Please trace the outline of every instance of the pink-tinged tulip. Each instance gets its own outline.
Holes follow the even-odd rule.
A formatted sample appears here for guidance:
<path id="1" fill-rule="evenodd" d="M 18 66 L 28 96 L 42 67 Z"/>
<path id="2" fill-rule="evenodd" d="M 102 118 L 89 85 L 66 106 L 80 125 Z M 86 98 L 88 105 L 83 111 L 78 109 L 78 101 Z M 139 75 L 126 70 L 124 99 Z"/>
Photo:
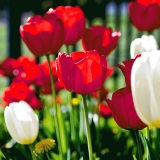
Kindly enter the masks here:
<path id="1" fill-rule="evenodd" d="M 160 51 L 156 51 L 147 52 L 143 52 L 141 56 L 142 57 L 137 58 L 132 67 L 131 77 L 132 93 L 136 111 L 141 120 L 148 125 L 152 125 L 153 127 L 160 128 Z"/>
<path id="2" fill-rule="evenodd" d="M 3 93 L 2 94 L 2 99 L 8 104 L 14 102 L 18 102 L 22 100 L 23 100 L 30 104 L 30 106 L 34 109 L 41 109 L 43 107 L 43 103 L 41 102 L 39 98 L 37 98 L 35 94 L 35 90 L 34 90 L 30 87 L 29 87 L 23 82 L 18 82 L 20 83 L 14 82 L 12 82 L 10 86 L 4 89 Z"/>
<path id="3" fill-rule="evenodd" d="M 56 10 L 56 14 L 61 18 L 65 26 L 66 32 L 66 34 L 64 44 L 68 45 L 72 45 L 79 41 L 82 37 L 83 36 L 86 24 L 85 17 L 83 11 L 79 8 L 81 7 L 75 6 L 76 7 L 70 6 L 59 6 L 54 10 Z"/>
<path id="4" fill-rule="evenodd" d="M 150 4 L 144 3 L 143 4 L 144 0 L 143 2 L 130 2 L 128 7 L 129 11 L 129 15 L 131 23 L 139 30 L 142 31 L 152 32 L 154 29 L 158 29 L 160 27 L 160 23 L 159 19 L 160 15 L 160 6 L 155 2 L 154 4 L 148 3 Z"/>
<path id="5" fill-rule="evenodd" d="M 29 18 L 26 23 L 26 24 L 20 26 L 20 34 L 22 39 L 32 53 L 36 56 L 40 56 L 50 54 L 56 54 L 59 50 L 63 44 L 65 36 L 65 30 L 64 25 L 61 19 L 57 17 L 56 13 L 54 12 L 50 13 L 49 10 L 43 17 L 39 15 L 34 16 Z"/>
<path id="6" fill-rule="evenodd" d="M 110 52 L 115 49 L 118 43 L 119 39 L 121 35 L 121 32 L 119 31 L 112 32 L 112 29 L 104 26 L 91 26 L 90 28 L 86 28 L 84 34 L 83 38 L 82 39 L 82 45 L 85 51 L 86 50 L 96 50 L 101 54 L 105 55 L 105 56 L 109 55 Z"/>
<path id="7" fill-rule="evenodd" d="M 126 87 L 127 88 L 122 88 L 113 93 L 112 98 L 111 100 L 107 99 L 106 100 L 106 101 L 111 109 L 113 118 L 114 118 L 116 122 L 121 128 L 128 129 L 143 129 L 147 125 L 143 123 L 140 119 L 137 114 L 133 103 L 132 94 L 130 90 Z"/>
<path id="8" fill-rule="evenodd" d="M 62 53 L 59 53 L 58 57 L 56 60 L 58 77 L 61 83 L 63 84 L 64 88 L 70 91 L 73 91 L 79 94 L 88 94 L 94 92 L 100 88 L 103 84 L 106 77 L 106 73 L 107 67 L 106 60 L 105 56 L 101 56 L 97 51 L 93 50 L 92 51 L 80 52 L 72 52 L 71 55 L 67 55 Z"/>

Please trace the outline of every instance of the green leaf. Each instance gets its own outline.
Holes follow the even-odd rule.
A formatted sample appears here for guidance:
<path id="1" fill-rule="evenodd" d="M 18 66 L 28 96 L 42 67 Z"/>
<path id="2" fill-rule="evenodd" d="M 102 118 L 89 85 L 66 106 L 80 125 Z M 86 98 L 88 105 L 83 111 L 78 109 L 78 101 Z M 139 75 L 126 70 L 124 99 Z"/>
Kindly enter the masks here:
<path id="1" fill-rule="evenodd" d="M 66 129 L 65 122 L 64 118 L 62 114 L 60 105 L 57 105 L 57 109 L 58 123 L 60 131 L 60 138 L 62 142 L 60 143 L 64 144 L 62 146 L 62 151 L 66 158 L 67 155 L 67 152 L 69 144 L 68 134 Z"/>
<path id="2" fill-rule="evenodd" d="M 147 153 L 147 160 L 160 160 L 160 156 L 156 150 L 156 149 L 152 147 L 147 139 L 144 135 L 140 134 L 142 142 L 144 146 L 145 150 Z"/>

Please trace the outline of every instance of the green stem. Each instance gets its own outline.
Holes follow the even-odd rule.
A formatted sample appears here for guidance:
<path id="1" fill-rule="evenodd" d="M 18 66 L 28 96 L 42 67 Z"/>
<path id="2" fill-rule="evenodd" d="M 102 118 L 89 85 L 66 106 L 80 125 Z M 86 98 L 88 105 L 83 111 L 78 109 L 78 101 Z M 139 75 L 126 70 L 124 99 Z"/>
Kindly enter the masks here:
<path id="1" fill-rule="evenodd" d="M 69 110 L 70 118 L 71 132 L 71 139 L 74 144 L 75 142 L 76 136 L 75 129 L 74 120 L 74 116 L 72 102 L 71 103 L 72 99 L 72 93 L 70 92 L 68 92 L 68 96 Z"/>
<path id="2" fill-rule="evenodd" d="M 69 45 L 66 45 L 66 51 L 69 56 Z"/>
<path id="3" fill-rule="evenodd" d="M 32 145 L 28 145 L 32 158 L 32 160 L 37 160 L 37 159 L 33 152 L 34 148 L 33 150 L 33 145 L 31 144 Z"/>
<path id="4" fill-rule="evenodd" d="M 60 155 L 61 155 L 61 159 L 64 160 L 62 149 L 62 145 L 61 141 L 62 142 L 60 138 L 60 129 L 58 123 L 57 108 L 56 100 L 56 96 L 54 82 L 52 71 L 50 63 L 50 59 L 48 54 L 46 57 L 47 59 L 50 72 L 51 86 L 52 94 L 53 102 L 52 100 L 53 107 L 55 111 L 55 115 L 54 118 L 56 131 L 57 141 L 59 142 L 57 142 Z"/>
<path id="5" fill-rule="evenodd" d="M 90 129 L 88 117 L 88 110 L 86 100 L 86 95 L 82 95 L 83 99 L 84 112 L 84 116 L 86 125 L 86 132 L 87 136 L 88 148 L 89 156 L 89 160 L 93 160 L 93 156 L 92 147 L 91 138 Z"/>
<path id="6" fill-rule="evenodd" d="M 141 143 L 140 139 L 139 132 L 138 130 L 134 130 L 136 138 L 137 147 L 138 151 L 138 154 L 139 160 L 143 160 L 142 155 L 142 150 Z"/>
<path id="7" fill-rule="evenodd" d="M 48 152 L 46 152 L 46 156 L 48 160 L 50 160 L 50 158 Z"/>
<path id="8" fill-rule="evenodd" d="M 150 133 L 148 125 L 146 128 L 146 137 L 148 141 L 149 143 L 150 141 Z"/>
<path id="9" fill-rule="evenodd" d="M 96 135 L 97 139 L 96 137 L 96 143 L 100 149 L 101 142 L 100 144 L 100 119 L 99 121 L 100 117 L 100 111 L 99 107 L 100 103 L 100 90 L 97 91 L 98 96 L 97 101 L 97 113 L 98 117 L 96 131 Z"/>

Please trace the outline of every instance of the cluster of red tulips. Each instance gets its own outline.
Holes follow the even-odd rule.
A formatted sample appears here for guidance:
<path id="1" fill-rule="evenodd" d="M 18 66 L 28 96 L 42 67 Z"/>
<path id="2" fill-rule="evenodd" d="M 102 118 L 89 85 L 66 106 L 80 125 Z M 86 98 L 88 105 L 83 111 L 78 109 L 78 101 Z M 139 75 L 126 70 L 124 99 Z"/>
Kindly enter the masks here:
<path id="1" fill-rule="evenodd" d="M 112 93 L 105 87 L 105 83 L 114 72 L 114 67 L 109 65 L 107 57 L 117 46 L 121 33 L 119 30 L 115 31 L 103 25 L 94 25 L 86 28 L 86 19 L 83 12 L 80 7 L 64 6 L 59 6 L 55 9 L 51 8 L 43 15 L 35 15 L 27 19 L 25 24 L 21 25 L 19 29 L 21 37 L 28 48 L 33 54 L 35 58 L 30 58 L 26 56 L 21 56 L 17 60 L 9 57 L 0 63 L 0 75 L 10 78 L 10 83 L 8 87 L 4 89 L 2 95 L 3 105 L 5 109 L 5 119 L 7 127 L 10 128 L 9 117 L 9 107 L 13 106 L 13 102 L 26 101 L 36 112 L 42 110 L 47 106 L 41 96 L 51 95 L 51 101 L 54 111 L 53 117 L 54 117 L 55 128 L 59 157 L 60 160 L 66 160 L 67 150 L 64 151 L 63 143 L 66 135 L 61 134 L 62 130 L 59 120 L 59 109 L 63 104 L 63 100 L 58 94 L 63 90 L 67 90 L 65 97 L 68 97 L 68 93 L 72 93 L 69 97 L 69 106 L 78 104 L 78 101 L 70 103 L 75 98 L 75 95 L 82 95 L 83 107 L 85 126 L 85 131 L 87 139 L 89 158 L 91 160 L 95 159 L 92 148 L 90 125 L 88 117 L 88 109 L 87 104 L 90 99 L 87 99 L 87 95 L 91 95 L 95 102 L 92 112 L 98 116 L 96 123 L 98 139 L 99 137 L 99 116 L 106 118 L 113 117 L 118 126 L 124 129 L 135 131 L 137 140 L 139 160 L 143 158 L 139 136 L 140 135 L 143 142 L 147 147 L 150 139 L 143 138 L 139 131 L 147 127 L 147 134 L 151 134 L 148 128 L 151 126 L 156 128 L 160 128 L 160 114 L 155 112 L 160 110 L 158 108 L 159 100 L 157 99 L 159 92 L 158 81 L 160 77 L 159 74 L 159 68 L 160 54 L 158 50 L 145 50 L 138 52 L 134 58 L 123 61 L 123 64 L 117 64 L 124 76 L 126 86 L 114 92 L 110 98 L 107 93 Z M 140 31 L 145 31 L 150 34 L 156 29 L 160 28 L 160 1 L 148 1 L 138 0 L 134 2 L 130 2 L 128 6 L 131 23 Z M 142 44 L 141 49 L 148 45 L 139 39 L 132 47 L 132 53 L 138 51 L 138 47 Z M 28 144 L 33 143 L 38 134 L 38 132 L 31 141 L 28 137 L 22 140 L 16 141 L 21 144 Z M 82 50 L 78 51 L 70 51 L 69 46 L 77 44 L 77 42 L 81 42 L 81 46 Z M 70 109 L 71 125 L 71 132 L 74 127 L 73 117 L 72 109 Z M 12 133 L 16 130 L 13 126 L 14 130 L 8 129 L 12 139 L 17 136 Z M 39 63 L 35 62 L 37 57 L 41 58 L 43 56 L 47 58 Z M 62 46 L 66 46 L 66 53 L 60 51 Z M 77 143 L 73 135 L 73 144 Z M 39 148 L 35 151 L 42 153 Z M 160 157 L 154 152 L 155 157 Z M 150 111 L 152 105 L 154 111 Z M 32 155 L 33 159 L 38 157 Z M 158 131 L 156 130 L 157 136 Z M 72 135 L 73 133 L 68 133 Z M 150 155 L 148 151 L 148 156 Z"/>

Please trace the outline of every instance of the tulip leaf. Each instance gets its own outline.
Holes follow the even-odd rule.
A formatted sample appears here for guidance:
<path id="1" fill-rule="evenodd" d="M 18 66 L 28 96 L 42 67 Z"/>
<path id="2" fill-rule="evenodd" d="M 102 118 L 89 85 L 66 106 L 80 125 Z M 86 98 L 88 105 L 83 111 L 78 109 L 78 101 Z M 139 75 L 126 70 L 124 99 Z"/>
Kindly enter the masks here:
<path id="1" fill-rule="evenodd" d="M 147 153 L 147 160 L 160 160 L 160 156 L 156 150 L 156 149 L 152 147 L 148 140 L 144 135 L 140 134 L 141 136 L 142 141 L 145 149 Z"/>
<path id="2" fill-rule="evenodd" d="M 69 146 L 68 134 L 66 130 L 65 121 L 61 111 L 61 107 L 58 105 L 57 104 L 57 109 L 58 123 L 60 131 L 60 135 L 61 143 L 63 144 L 62 147 L 62 151 L 64 156 L 66 157 L 67 156 L 68 144 Z"/>
<path id="3" fill-rule="evenodd" d="M 31 158 L 29 154 L 29 157 L 27 153 L 25 149 L 22 153 L 23 148 L 22 150 L 22 146 L 21 148 L 20 146 L 18 150 L 16 147 L 13 147 L 8 149 L 6 148 L 1 148 L 1 150 L 3 154 L 7 160 L 18 160 L 16 159 L 30 160 Z"/>

